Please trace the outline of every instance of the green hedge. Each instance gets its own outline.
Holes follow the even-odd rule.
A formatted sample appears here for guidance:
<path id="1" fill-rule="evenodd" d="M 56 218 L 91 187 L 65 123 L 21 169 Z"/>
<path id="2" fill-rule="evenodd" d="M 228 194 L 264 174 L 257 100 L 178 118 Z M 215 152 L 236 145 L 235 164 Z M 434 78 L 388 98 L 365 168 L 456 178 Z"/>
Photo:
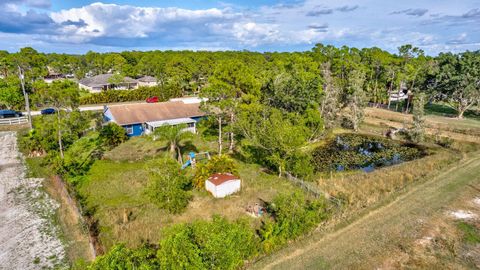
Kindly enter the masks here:
<path id="1" fill-rule="evenodd" d="M 166 101 L 172 98 L 181 96 L 181 90 L 177 88 L 173 87 L 163 87 L 158 86 L 154 87 L 141 87 L 137 89 L 131 90 L 108 90 L 103 92 L 97 93 L 92 93 L 87 95 L 80 98 L 80 105 L 94 104 L 111 103 L 119 102 L 136 101 L 144 100 L 152 96 L 158 96 L 160 101 Z"/>

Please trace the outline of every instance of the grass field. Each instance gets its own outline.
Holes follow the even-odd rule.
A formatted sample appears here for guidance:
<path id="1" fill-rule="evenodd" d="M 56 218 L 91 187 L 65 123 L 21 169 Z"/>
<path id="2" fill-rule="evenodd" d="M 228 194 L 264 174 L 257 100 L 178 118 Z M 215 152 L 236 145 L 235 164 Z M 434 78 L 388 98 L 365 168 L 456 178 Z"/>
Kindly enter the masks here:
<path id="1" fill-rule="evenodd" d="M 84 203 L 88 209 L 93 210 L 94 218 L 98 220 L 100 232 L 99 237 L 101 242 L 107 249 L 116 243 L 122 242 L 133 248 L 144 242 L 158 243 L 161 229 L 170 224 L 182 222 L 188 222 L 199 219 L 209 219 L 215 214 L 219 214 L 233 220 L 242 217 L 247 217 L 245 211 L 246 207 L 262 200 L 270 201 L 277 192 L 288 192 L 298 189 L 285 179 L 262 172 L 261 168 L 257 165 L 238 162 L 240 175 L 242 180 L 242 191 L 225 199 L 215 199 L 205 191 L 194 190 L 192 200 L 184 213 L 177 215 L 172 215 L 151 203 L 144 192 L 148 181 L 145 168 L 147 160 L 161 154 L 165 145 L 160 142 L 153 142 L 145 138 L 135 138 L 120 146 L 105 155 L 108 159 L 96 161 L 83 182 L 78 189 L 80 195 L 85 198 Z M 206 148 L 205 143 L 194 149 L 201 151 Z M 128 222 L 124 221 L 125 212 L 128 216 Z M 253 224 L 257 221 L 252 219 Z"/>
<path id="2" fill-rule="evenodd" d="M 441 136 L 450 138 L 461 141 L 480 143 L 480 121 L 471 119 L 460 119 L 436 116 L 437 115 L 428 115 L 426 118 L 426 133 L 433 136 Z M 412 116 L 405 114 L 378 108 L 366 108 L 365 113 L 365 118 L 364 127 L 366 123 L 368 128 L 375 132 L 384 132 L 391 127 L 398 128 L 410 127 L 412 123 Z"/>
<path id="3" fill-rule="evenodd" d="M 459 119 L 452 117 L 445 117 L 437 115 L 428 115 L 424 118 L 426 119 L 426 124 L 428 127 L 459 132 L 478 132 L 480 135 L 480 121 L 477 119 L 467 118 L 463 119 Z M 407 114 L 396 112 L 391 111 L 379 108 L 372 108 L 368 107 L 365 111 L 366 116 L 368 117 L 392 121 L 402 123 L 411 123 L 413 118 L 411 114 Z"/>
<path id="4" fill-rule="evenodd" d="M 380 263 L 379 258 L 394 256 L 391 252 L 406 242 L 414 240 L 418 233 L 419 225 L 433 214 L 443 211 L 445 206 L 457 199 L 471 185 L 479 187 L 480 183 L 480 157 L 478 151 L 470 154 L 465 158 L 436 176 L 410 188 L 402 195 L 387 204 L 383 205 L 333 232 L 325 233 L 317 232 L 303 241 L 293 244 L 282 251 L 255 264 L 253 269 L 317 269 L 322 268 L 345 269 L 369 269 L 376 268 Z"/>

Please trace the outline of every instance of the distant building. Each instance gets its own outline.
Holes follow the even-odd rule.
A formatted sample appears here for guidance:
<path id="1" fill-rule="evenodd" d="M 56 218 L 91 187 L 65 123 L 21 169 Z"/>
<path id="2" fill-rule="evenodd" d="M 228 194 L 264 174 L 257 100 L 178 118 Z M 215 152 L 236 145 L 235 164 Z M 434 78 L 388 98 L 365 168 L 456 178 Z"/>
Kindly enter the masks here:
<path id="1" fill-rule="evenodd" d="M 241 187 L 241 180 L 236 176 L 232 174 L 228 173 L 216 173 L 211 176 L 206 180 L 205 185 L 206 190 L 210 192 L 215 198 L 223 198 L 236 192 L 240 191 Z"/>
<path id="2" fill-rule="evenodd" d="M 107 90 L 123 90 L 134 89 L 138 88 L 139 82 L 136 80 L 129 77 L 124 77 L 121 83 L 117 83 L 115 84 L 111 82 L 111 78 L 115 74 L 102 74 L 82 79 L 79 82 L 79 87 L 82 89 L 88 90 L 89 92 L 96 93 Z"/>
<path id="3" fill-rule="evenodd" d="M 66 77 L 64 74 L 56 72 L 53 68 L 49 67 L 47 67 L 48 71 L 48 75 L 44 77 L 44 81 L 47 83 L 51 83 L 56 80 L 58 80 L 65 79 Z"/>
<path id="4" fill-rule="evenodd" d="M 139 86 L 145 86 L 150 87 L 157 86 L 158 84 L 157 79 L 155 77 L 149 76 L 144 76 L 142 77 L 137 79 Z"/>
<path id="5" fill-rule="evenodd" d="M 157 128 L 164 125 L 174 125 L 187 124 L 186 130 L 196 133 L 196 123 L 205 116 L 204 112 L 200 110 L 200 102 L 194 102 L 190 99 L 186 102 L 180 100 L 157 103 L 152 103 L 130 104 L 106 106 L 104 112 L 104 122 L 113 122 L 125 128 L 128 136 L 138 136 L 151 133 Z"/>

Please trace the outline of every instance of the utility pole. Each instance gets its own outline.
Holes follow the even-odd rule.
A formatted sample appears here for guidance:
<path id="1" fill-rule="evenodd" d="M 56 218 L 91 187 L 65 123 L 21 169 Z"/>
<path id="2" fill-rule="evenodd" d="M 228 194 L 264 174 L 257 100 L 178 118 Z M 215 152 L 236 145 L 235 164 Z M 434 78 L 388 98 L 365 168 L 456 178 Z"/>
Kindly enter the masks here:
<path id="1" fill-rule="evenodd" d="M 19 77 L 21 82 L 21 85 L 25 101 L 25 106 L 27 111 L 28 117 L 29 126 L 30 130 L 33 129 L 31 114 L 29 101 L 28 94 L 25 89 L 24 74 L 24 73 L 20 66 L 18 66 L 19 73 Z"/>

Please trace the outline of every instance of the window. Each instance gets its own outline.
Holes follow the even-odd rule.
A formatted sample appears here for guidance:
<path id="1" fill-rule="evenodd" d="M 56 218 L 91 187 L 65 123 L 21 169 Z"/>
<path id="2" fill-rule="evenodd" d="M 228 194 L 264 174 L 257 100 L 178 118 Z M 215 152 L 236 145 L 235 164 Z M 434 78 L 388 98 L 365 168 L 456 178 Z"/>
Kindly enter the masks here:
<path id="1" fill-rule="evenodd" d="M 126 129 L 126 133 L 129 135 L 133 134 L 134 130 L 133 131 L 133 126 L 129 125 L 131 126 L 126 126 L 125 129 Z"/>
<path id="2" fill-rule="evenodd" d="M 190 128 L 195 127 L 195 123 L 188 123 L 187 127 L 188 126 Z"/>

